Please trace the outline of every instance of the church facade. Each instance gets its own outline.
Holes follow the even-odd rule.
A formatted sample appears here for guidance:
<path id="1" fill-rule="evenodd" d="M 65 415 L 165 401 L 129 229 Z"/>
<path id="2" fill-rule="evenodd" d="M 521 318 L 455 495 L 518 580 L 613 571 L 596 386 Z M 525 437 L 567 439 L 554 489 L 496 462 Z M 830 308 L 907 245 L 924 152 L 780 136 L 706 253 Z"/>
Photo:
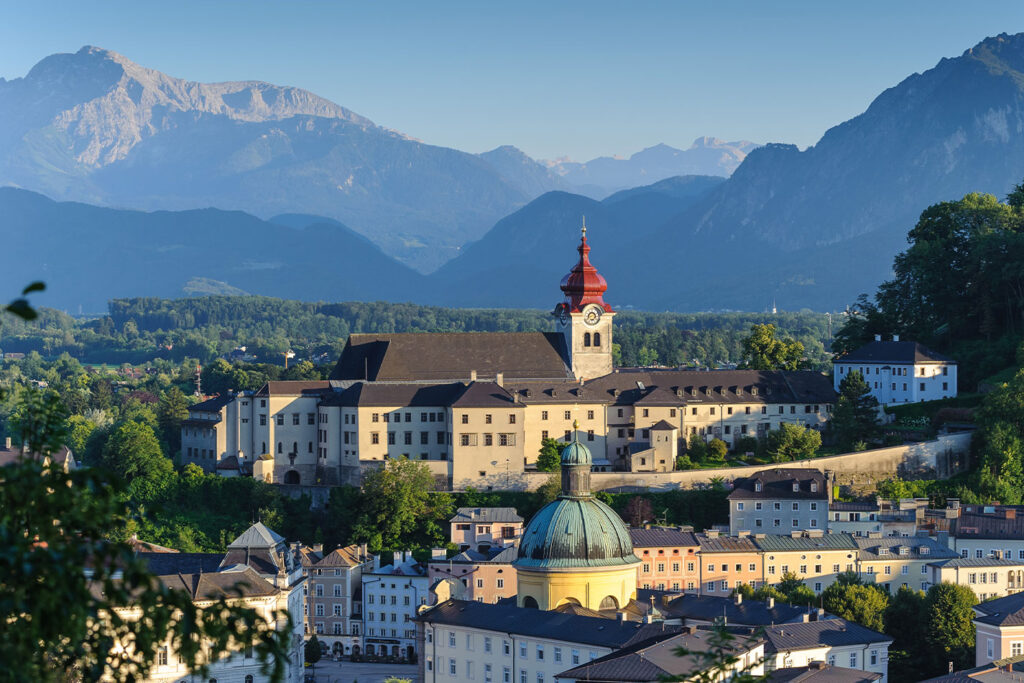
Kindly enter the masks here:
<path id="1" fill-rule="evenodd" d="M 603 299 L 608 285 L 591 262 L 585 230 L 578 248 L 579 260 L 561 283 L 563 298 L 553 310 L 554 332 L 352 334 L 327 382 L 270 382 L 257 392 L 213 399 L 192 407 L 183 429 L 183 460 L 222 474 L 254 475 L 283 484 L 359 484 L 361 468 L 392 458 L 404 457 L 425 462 L 444 487 L 517 488 L 520 474 L 534 465 L 543 438 L 569 443 L 576 439 L 592 452 L 594 470 L 671 471 L 690 437 L 720 438 L 732 447 L 744 436 L 761 436 L 785 422 L 823 429 L 836 396 L 830 379 L 822 373 L 742 370 L 706 371 L 659 368 L 613 368 L 612 359 L 614 309 Z"/>

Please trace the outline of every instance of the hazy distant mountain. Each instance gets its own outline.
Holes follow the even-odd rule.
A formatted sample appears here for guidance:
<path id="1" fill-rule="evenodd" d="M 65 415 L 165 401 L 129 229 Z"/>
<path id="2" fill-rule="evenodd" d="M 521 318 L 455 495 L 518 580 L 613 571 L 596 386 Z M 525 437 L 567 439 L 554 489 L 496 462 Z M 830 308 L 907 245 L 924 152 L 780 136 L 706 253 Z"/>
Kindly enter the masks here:
<path id="1" fill-rule="evenodd" d="M 757 145 L 749 141 L 727 142 L 711 137 L 702 137 L 696 139 L 689 149 L 681 150 L 662 144 L 647 148 L 627 158 L 602 157 L 583 163 L 564 161 L 547 162 L 551 171 L 562 178 L 575 191 L 599 199 L 620 190 L 648 184 L 670 177 L 692 175 L 704 175 L 728 177 Z"/>
<path id="2" fill-rule="evenodd" d="M 564 190 L 569 188 L 569 184 L 545 165 L 531 158 L 514 146 L 506 145 L 478 155 L 488 163 L 510 184 L 526 196 L 533 198 L 553 190 Z"/>
<path id="3" fill-rule="evenodd" d="M 363 117 L 307 91 L 252 81 L 211 84 L 184 81 L 140 66 L 118 54 L 88 46 L 77 53 L 47 56 L 23 78 L 0 82 L 0 183 L 40 191 L 51 197 L 146 209 L 178 209 L 210 206 L 247 211 L 264 216 L 287 212 L 310 212 L 331 217 L 352 226 L 403 259 L 424 269 L 438 266 L 464 242 L 480 237 L 496 220 L 531 198 L 505 181 L 491 165 L 475 155 L 424 144 L 379 127 Z"/>
<path id="4" fill-rule="evenodd" d="M 724 182 L 720 177 L 687 177 L 672 179 L 619 194 L 602 201 L 564 192 L 550 192 L 497 223 L 487 235 L 429 277 L 430 294 L 418 300 L 460 306 L 553 307 L 560 297 L 558 284 L 575 262 L 582 221 L 585 215 L 590 241 L 594 248 L 593 259 L 603 273 L 615 286 L 615 302 L 646 308 L 648 296 L 627 300 L 624 285 L 635 278 L 645 263 L 622 257 L 622 253 L 634 253 L 637 248 L 657 250 L 658 246 L 649 240 L 652 232 Z"/>
<path id="5" fill-rule="evenodd" d="M 247 214 L 210 209 L 151 213 L 95 207 L 77 203 L 58 203 L 32 192 L 13 188 L 0 188 L 0 225 L 2 229 L 5 276 L 11 292 L 33 280 L 46 280 L 47 292 L 32 299 L 42 305 L 89 312 L 105 310 L 109 298 L 132 296 L 178 296 L 194 294 L 246 292 L 307 300 L 404 300 L 424 286 L 424 277 L 386 255 L 366 239 L 338 222 L 314 221 L 295 228 L 263 221 Z"/>

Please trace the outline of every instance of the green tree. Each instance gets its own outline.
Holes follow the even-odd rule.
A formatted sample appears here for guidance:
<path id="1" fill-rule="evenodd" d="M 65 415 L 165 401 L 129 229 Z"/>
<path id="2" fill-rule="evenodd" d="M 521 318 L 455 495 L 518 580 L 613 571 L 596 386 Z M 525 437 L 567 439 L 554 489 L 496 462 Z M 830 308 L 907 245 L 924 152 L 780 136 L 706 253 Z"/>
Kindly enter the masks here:
<path id="1" fill-rule="evenodd" d="M 89 439 L 96 429 L 96 424 L 81 415 L 72 415 L 67 419 L 67 423 L 68 434 L 66 444 L 75 456 L 80 460 L 83 456 Z"/>
<path id="2" fill-rule="evenodd" d="M 880 432 L 878 409 L 878 401 L 870 393 L 870 387 L 860 372 L 854 369 L 840 382 L 838 398 L 831 417 L 831 427 L 840 446 L 847 450 L 852 450 L 854 444 L 861 441 L 868 442 L 876 438 Z"/>
<path id="3" fill-rule="evenodd" d="M 173 455 L 179 452 L 181 448 L 181 426 L 183 421 L 188 418 L 189 400 L 177 386 L 173 386 L 161 396 L 157 411 L 157 419 L 162 438 L 168 445 L 170 454 Z"/>
<path id="4" fill-rule="evenodd" d="M 881 590 L 873 586 L 834 582 L 821 595 L 823 608 L 829 612 L 879 632 L 884 630 L 884 620 L 889 597 Z"/>
<path id="5" fill-rule="evenodd" d="M 101 464 L 106 468 L 127 482 L 133 500 L 142 502 L 153 500 L 169 486 L 174 476 L 173 465 L 163 454 L 153 429 L 149 425 L 128 420 L 117 424 L 106 440 L 101 452 Z"/>
<path id="6" fill-rule="evenodd" d="M 885 613 L 885 633 L 893 637 L 893 643 L 889 650 L 890 668 L 890 679 L 895 680 L 910 680 L 914 675 L 923 673 L 931 668 L 926 660 L 926 645 L 921 637 L 921 626 L 926 623 L 926 599 L 925 592 L 901 587 L 891 599 Z"/>
<path id="7" fill-rule="evenodd" d="M 741 365 L 745 368 L 757 370 L 796 370 L 800 368 L 805 352 L 803 344 L 791 339 L 780 339 L 776 337 L 777 327 L 773 324 L 755 324 L 751 326 L 750 334 L 742 340 L 743 357 Z"/>
<path id="8" fill-rule="evenodd" d="M 975 615 L 972 608 L 976 601 L 975 593 L 967 586 L 945 582 L 933 586 L 928 590 L 925 600 L 926 619 L 924 636 L 929 648 L 930 659 L 940 665 L 952 661 L 954 670 L 966 669 L 974 664 L 975 629 L 973 622 Z"/>
<path id="9" fill-rule="evenodd" d="M 695 433 L 691 434 L 688 442 L 686 454 L 694 461 L 701 462 L 707 459 L 708 453 L 708 448 L 707 444 L 702 437 Z"/>
<path id="10" fill-rule="evenodd" d="M 558 471 L 560 467 L 560 445 L 558 441 L 554 439 L 547 438 L 542 440 L 542 444 L 540 448 L 536 463 L 537 469 L 543 472 L 551 472 Z"/>
<path id="11" fill-rule="evenodd" d="M 18 395 L 15 409 L 10 418 L 14 443 L 27 446 L 31 453 L 51 453 L 57 451 L 67 439 L 67 411 L 59 396 L 53 390 L 41 390 L 34 387 L 24 387 Z"/>
<path id="12" fill-rule="evenodd" d="M 536 502 L 536 506 L 538 509 L 544 505 L 556 499 L 561 492 L 561 480 L 559 475 L 556 474 L 549 477 L 546 482 L 539 487 L 535 492 Z"/>
<path id="13" fill-rule="evenodd" d="M 1024 413 L 1021 408 L 1024 403 L 1024 370 L 1021 370 L 1008 382 L 986 395 L 982 406 L 977 412 L 978 431 L 975 444 L 980 452 L 980 464 L 972 487 L 984 498 L 1010 504 L 1019 504 L 1022 500 L 1024 485 Z"/>
<path id="14" fill-rule="evenodd" d="M 353 537 L 356 542 L 366 542 L 372 550 L 414 548 L 426 544 L 432 545 L 443 544 L 446 534 L 445 526 L 452 513 L 452 499 L 449 494 L 435 491 L 435 478 L 425 463 L 400 458 L 387 460 L 383 467 L 367 474 L 363 482 L 363 505 L 353 529 Z"/>
<path id="15" fill-rule="evenodd" d="M 818 431 L 801 426 L 782 422 L 779 429 L 769 431 L 766 436 L 765 450 L 773 462 L 786 462 L 814 457 L 821 446 L 821 436 Z"/>
<path id="16" fill-rule="evenodd" d="M 781 579 L 774 587 L 778 592 L 782 594 L 784 601 L 793 604 L 804 605 L 811 604 L 815 600 L 815 595 L 795 573 L 787 571 L 782 574 Z"/>
<path id="17" fill-rule="evenodd" d="M 305 662 L 310 664 L 315 672 L 315 664 L 321 660 L 322 656 L 322 646 L 315 634 L 305 643 L 304 650 L 304 658 Z"/>
<path id="18" fill-rule="evenodd" d="M 707 445 L 707 460 L 715 462 L 724 462 L 726 456 L 728 452 L 728 445 L 722 440 L 716 437 L 711 440 Z"/>

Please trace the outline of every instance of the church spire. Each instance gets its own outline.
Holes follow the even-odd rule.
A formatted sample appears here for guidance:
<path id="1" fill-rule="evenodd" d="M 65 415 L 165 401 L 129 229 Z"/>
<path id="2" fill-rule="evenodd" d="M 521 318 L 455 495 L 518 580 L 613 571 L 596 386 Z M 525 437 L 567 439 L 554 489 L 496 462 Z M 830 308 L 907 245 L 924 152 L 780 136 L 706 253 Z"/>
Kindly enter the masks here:
<path id="1" fill-rule="evenodd" d="M 603 299 L 603 294 L 607 289 L 607 282 L 590 262 L 589 255 L 591 249 L 587 240 L 587 228 L 583 217 L 581 231 L 581 239 L 577 250 L 579 254 L 579 260 L 570 272 L 561 280 L 560 287 L 565 295 L 564 305 L 569 313 L 580 312 L 587 304 L 596 304 L 601 306 L 605 312 L 612 313 L 613 309 Z"/>
<path id="2" fill-rule="evenodd" d="M 591 496 L 590 483 L 590 478 L 593 461 L 589 449 L 583 444 L 579 442 L 579 422 L 574 420 L 572 440 L 562 451 L 560 460 L 561 466 L 562 497 L 576 498 L 587 497 Z"/>

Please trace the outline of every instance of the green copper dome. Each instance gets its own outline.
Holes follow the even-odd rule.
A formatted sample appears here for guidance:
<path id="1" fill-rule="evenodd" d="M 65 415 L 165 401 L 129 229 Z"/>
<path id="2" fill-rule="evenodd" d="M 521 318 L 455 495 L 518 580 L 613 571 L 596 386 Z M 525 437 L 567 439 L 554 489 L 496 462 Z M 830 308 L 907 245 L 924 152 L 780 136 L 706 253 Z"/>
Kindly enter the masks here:
<path id="1" fill-rule="evenodd" d="M 575 439 L 562 450 L 561 457 L 563 490 L 559 498 L 543 507 L 529 522 L 522 536 L 515 566 L 527 568 L 576 568 L 618 566 L 637 563 L 627 527 L 612 509 L 592 496 L 589 489 L 589 478 L 592 459 L 589 449 Z"/>
<path id="2" fill-rule="evenodd" d="M 587 447 L 575 439 L 563 449 L 561 453 L 561 466 L 574 465 L 581 465 L 592 466 L 593 462 L 591 453 Z"/>

